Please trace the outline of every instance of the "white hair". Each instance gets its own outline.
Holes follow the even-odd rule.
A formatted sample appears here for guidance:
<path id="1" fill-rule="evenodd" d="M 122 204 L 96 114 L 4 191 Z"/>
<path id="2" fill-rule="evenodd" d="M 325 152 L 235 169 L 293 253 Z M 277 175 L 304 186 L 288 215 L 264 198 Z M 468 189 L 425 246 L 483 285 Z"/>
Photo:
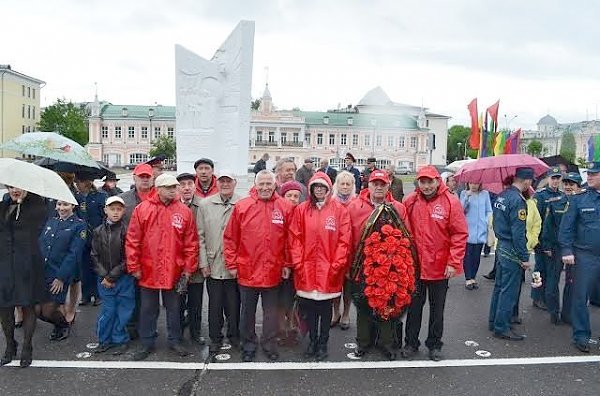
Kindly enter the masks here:
<path id="1" fill-rule="evenodd" d="M 266 175 L 270 177 L 274 183 L 276 182 L 276 178 L 274 173 L 270 171 L 265 169 L 258 172 L 255 176 L 255 184 L 260 176 Z"/>

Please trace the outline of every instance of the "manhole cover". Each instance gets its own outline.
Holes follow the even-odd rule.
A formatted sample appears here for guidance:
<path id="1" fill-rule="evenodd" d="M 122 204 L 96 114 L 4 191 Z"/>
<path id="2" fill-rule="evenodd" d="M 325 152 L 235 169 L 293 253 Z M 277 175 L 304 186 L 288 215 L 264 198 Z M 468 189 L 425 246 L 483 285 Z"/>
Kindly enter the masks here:
<path id="1" fill-rule="evenodd" d="M 214 359 L 217 361 L 226 361 L 230 359 L 231 357 L 231 355 L 229 354 L 223 353 L 225 354 L 218 354 L 214 356 Z"/>
<path id="2" fill-rule="evenodd" d="M 347 354 L 347 357 L 352 360 L 359 360 L 362 358 L 358 356 L 355 356 L 357 355 L 353 352 L 351 352 Z"/>
<path id="3" fill-rule="evenodd" d="M 76 354 L 76 357 L 80 359 L 86 359 L 91 357 L 93 355 L 89 352 L 83 352 Z"/>
<path id="4" fill-rule="evenodd" d="M 355 349 L 357 346 L 357 344 L 355 343 L 345 343 L 344 346 L 346 349 Z"/>
<path id="5" fill-rule="evenodd" d="M 97 343 L 88 343 L 87 345 L 86 343 L 86 348 L 90 349 L 94 349 L 98 348 L 99 344 Z"/>
<path id="6" fill-rule="evenodd" d="M 479 350 L 475 352 L 477 356 L 484 357 L 486 358 L 491 356 L 491 353 L 488 351 L 483 350 Z"/>
<path id="7" fill-rule="evenodd" d="M 480 345 L 476 342 L 471 340 L 467 340 L 466 342 L 465 340 L 465 345 L 469 347 L 476 347 Z"/>
<path id="8" fill-rule="evenodd" d="M 232 345 L 230 344 L 224 343 L 221 347 L 220 349 L 223 350 L 228 350 L 232 348 Z"/>

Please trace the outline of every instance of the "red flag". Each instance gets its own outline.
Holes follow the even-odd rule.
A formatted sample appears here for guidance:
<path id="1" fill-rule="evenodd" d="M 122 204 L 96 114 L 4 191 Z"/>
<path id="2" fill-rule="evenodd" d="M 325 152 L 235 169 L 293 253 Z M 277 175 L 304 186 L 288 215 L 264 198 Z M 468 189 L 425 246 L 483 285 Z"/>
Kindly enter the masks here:
<path id="1" fill-rule="evenodd" d="M 517 154 L 520 143 L 521 128 L 519 128 L 519 129 L 512 133 L 508 138 L 505 145 L 504 150 L 504 154 Z"/>
<path id="2" fill-rule="evenodd" d="M 499 99 L 495 104 L 491 105 L 487 110 L 487 111 L 490 115 L 494 124 L 495 129 L 497 129 L 498 121 L 499 101 Z"/>
<path id="3" fill-rule="evenodd" d="M 469 140 L 469 144 L 471 149 L 476 149 L 477 151 L 480 147 L 480 129 L 478 120 L 477 103 L 477 98 L 474 98 L 468 105 L 468 109 L 470 113 L 471 119 L 471 134 Z"/>

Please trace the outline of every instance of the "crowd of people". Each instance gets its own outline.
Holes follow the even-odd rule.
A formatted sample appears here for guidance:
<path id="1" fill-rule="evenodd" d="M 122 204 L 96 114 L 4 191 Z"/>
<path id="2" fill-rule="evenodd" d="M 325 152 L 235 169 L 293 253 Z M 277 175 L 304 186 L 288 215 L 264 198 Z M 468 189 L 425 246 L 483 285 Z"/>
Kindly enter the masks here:
<path id="1" fill-rule="evenodd" d="M 426 345 L 431 360 L 442 360 L 444 313 L 449 279 L 464 273 L 466 290 L 478 290 L 477 274 L 483 249 L 496 241 L 495 270 L 485 276 L 496 281 L 490 305 L 489 328 L 497 338 L 517 341 L 525 338 L 513 326 L 521 322 L 518 312 L 519 298 L 531 250 L 535 250 L 535 271 L 541 273 L 542 286 L 532 288 L 533 305 L 548 310 L 552 324 L 571 323 L 574 344 L 581 352 L 589 352 L 590 324 L 587 303 L 600 304 L 600 163 L 589 164 L 587 188 L 583 190 L 580 176 L 554 167 L 547 175 L 548 185 L 532 195 L 533 169 L 520 167 L 499 195 L 489 194 L 481 184 L 458 185 L 451 174 L 440 175 L 434 166 L 421 167 L 415 178 L 415 191 L 405 196 L 402 181 L 394 175 L 394 166 L 378 170 L 375 158 L 369 158 L 362 174 L 355 166 L 355 158 L 348 152 L 344 169 L 337 171 L 324 159 L 316 170 L 310 158 L 298 170 L 293 159 L 280 158 L 273 171 L 267 169 L 268 154 L 256 163 L 254 184 L 248 195 L 237 192 L 236 175 L 224 169 L 217 173 L 212 159 L 202 158 L 194 163 L 195 173 L 165 174 L 159 160 L 137 165 L 133 172 L 134 186 L 125 192 L 118 190 L 115 177 L 103 179 L 104 185 L 97 190 L 90 175 L 76 174 L 71 168 L 56 169 L 80 204 L 49 200 L 10 186 L 0 205 L 0 238 L 7 252 L 0 257 L 0 319 L 7 344 L 0 365 L 8 364 L 18 356 L 15 328 L 24 328 L 19 365 L 26 367 L 32 363 L 32 340 L 38 318 L 53 325 L 49 339 L 56 342 L 68 338 L 76 319 L 76 304 L 100 305 L 96 327 L 99 345 L 95 352 L 121 355 L 129 351 L 130 341 L 140 338 L 140 346 L 130 354 L 133 360 L 143 360 L 154 352 L 161 304 L 165 309 L 168 347 L 180 357 L 190 354 L 183 334 L 187 328 L 191 342 L 202 345 L 208 342 L 210 353 L 218 353 L 226 340 L 240 351 L 243 362 L 254 361 L 259 348 L 269 360 L 279 360 L 279 346 L 299 344 L 304 329 L 309 334 L 303 357 L 320 361 L 327 358 L 330 328 L 350 329 L 351 300 L 361 290 L 349 274 L 371 215 L 383 205 L 390 208 L 408 232 L 418 261 L 418 274 L 404 324 L 401 317 L 383 319 L 356 305 L 356 356 L 361 357 L 377 348 L 385 359 L 411 358 L 418 354 L 424 304 L 430 303 Z M 208 298 L 208 341 L 202 334 L 204 284 Z M 259 296 L 262 304 L 262 335 L 256 335 L 256 313 Z M 560 299 L 559 279 L 566 264 L 565 288 Z"/>

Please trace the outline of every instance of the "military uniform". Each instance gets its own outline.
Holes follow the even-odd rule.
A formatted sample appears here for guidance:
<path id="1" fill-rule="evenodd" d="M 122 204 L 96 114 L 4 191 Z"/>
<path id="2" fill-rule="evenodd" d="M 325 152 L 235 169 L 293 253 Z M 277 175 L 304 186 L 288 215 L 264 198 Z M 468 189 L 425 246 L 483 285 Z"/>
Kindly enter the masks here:
<path id="1" fill-rule="evenodd" d="M 527 249 L 526 230 L 527 207 L 525 199 L 520 190 L 513 185 L 501 193 L 494 204 L 493 211 L 493 226 L 498 242 L 496 252 L 498 263 L 495 285 L 490 306 L 489 321 L 489 328 L 496 336 L 512 339 L 522 339 L 522 337 L 511 333 L 510 328 L 510 322 L 514 307 L 517 302 L 522 275 L 521 263 L 529 261 L 529 254 Z M 519 168 L 516 177 L 533 178 L 533 171 L 529 168 Z M 522 169 L 528 169 L 527 173 Z M 519 171 L 525 172 L 520 174 Z"/>
<path id="2" fill-rule="evenodd" d="M 584 352 L 589 352 L 588 342 L 591 336 L 591 330 L 587 303 L 594 286 L 600 281 L 600 191 L 591 188 L 586 191 L 576 195 L 571 198 L 568 209 L 563 218 L 560 226 L 559 241 L 563 257 L 575 255 L 573 293 L 571 314 L 572 326 L 572 340 L 579 349 Z M 600 161 L 589 164 L 588 174 L 600 172 Z"/>
<path id="3" fill-rule="evenodd" d="M 81 259 L 82 252 L 86 244 L 87 236 L 87 227 L 85 223 L 74 214 L 63 221 L 57 217 L 48 220 L 38 240 L 41 252 L 44 259 L 44 272 L 47 289 L 49 290 L 52 282 L 56 279 L 60 279 L 65 284 L 62 292 L 58 294 L 50 296 L 52 300 L 59 304 L 64 304 L 69 284 L 76 274 L 78 265 Z"/>
<path id="4" fill-rule="evenodd" d="M 546 287 L 549 283 L 553 287 L 554 283 L 559 284 L 556 278 L 557 268 L 557 261 L 543 253 L 543 249 L 539 247 L 535 249 L 535 271 L 539 271 L 543 280 L 542 287 L 531 289 L 531 297 L 535 304 L 545 303 L 548 306 L 548 301 L 546 301 Z M 535 193 L 533 198 L 536 202 L 538 210 L 542 218 L 542 230 L 544 226 L 545 215 L 549 207 L 554 204 L 563 205 L 566 203 L 566 198 L 564 193 L 558 189 L 554 189 L 549 186 Z M 561 176 L 560 168 L 556 167 L 549 170 L 547 174 L 549 178 L 556 176 Z M 557 275 L 560 277 L 560 270 Z"/>

